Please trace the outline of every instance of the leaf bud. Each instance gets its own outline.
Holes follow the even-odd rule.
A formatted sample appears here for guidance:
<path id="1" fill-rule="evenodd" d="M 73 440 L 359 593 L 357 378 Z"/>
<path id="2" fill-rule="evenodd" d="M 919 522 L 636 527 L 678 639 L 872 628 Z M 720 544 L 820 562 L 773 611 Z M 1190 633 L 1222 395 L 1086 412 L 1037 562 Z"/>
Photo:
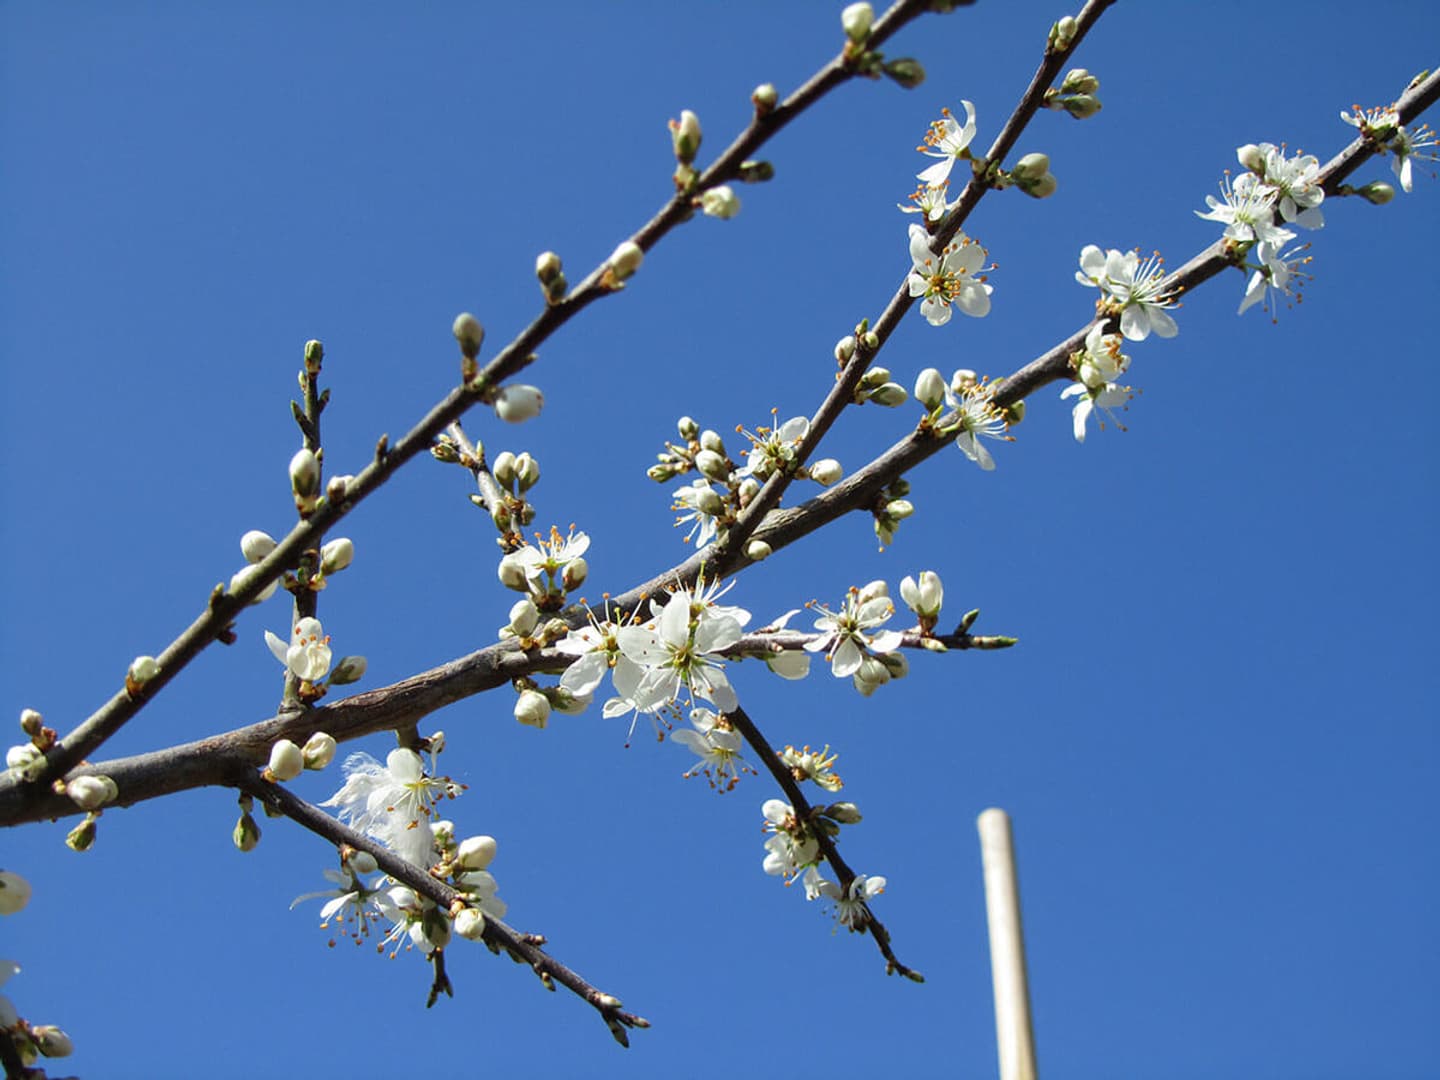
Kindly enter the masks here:
<path id="1" fill-rule="evenodd" d="M 494 403 L 495 414 L 504 421 L 511 423 L 520 423 L 539 415 L 544 403 L 543 393 L 536 387 L 524 384 L 511 384 L 501 389 L 496 396 Z"/>
<path id="2" fill-rule="evenodd" d="M 302 748 L 302 752 L 305 768 L 311 770 L 322 770 L 332 761 L 337 749 L 337 742 L 335 738 L 324 732 L 313 733 Z"/>
<path id="3" fill-rule="evenodd" d="M 823 486 L 827 487 L 839 481 L 843 475 L 843 469 L 838 460 L 831 458 L 826 458 L 810 465 L 808 470 L 811 479 Z"/>
<path id="4" fill-rule="evenodd" d="M 843 10 L 841 17 L 843 31 L 849 40 L 856 44 L 861 44 L 868 38 L 874 19 L 874 13 L 871 3 L 863 2 L 852 3 Z"/>
<path id="5" fill-rule="evenodd" d="M 687 441 L 696 438 L 700 430 L 696 421 L 687 415 L 679 418 L 677 422 L 677 430 L 680 438 Z"/>
<path id="6" fill-rule="evenodd" d="M 267 533 L 259 530 L 250 530 L 243 535 L 240 541 L 241 553 L 249 564 L 257 564 L 270 554 L 278 545 L 275 539 Z"/>
<path id="7" fill-rule="evenodd" d="M 702 135 L 700 123 L 696 114 L 689 110 L 683 110 L 679 122 L 673 120 L 669 122 L 675 158 L 682 164 L 688 165 L 693 162 L 701 143 Z"/>
<path id="8" fill-rule="evenodd" d="M 745 556 L 753 562 L 758 562 L 763 560 L 773 553 L 771 545 L 764 541 L 751 539 L 745 547 Z"/>
<path id="9" fill-rule="evenodd" d="M 460 346 L 463 355 L 467 358 L 473 360 L 477 357 L 484 339 L 484 328 L 472 313 L 464 312 L 457 316 L 452 325 L 452 332 Z"/>
<path id="10" fill-rule="evenodd" d="M 312 375 L 319 373 L 323 359 L 324 353 L 323 344 L 318 340 L 313 339 L 306 342 L 303 351 L 304 364 L 307 372 Z"/>
<path id="11" fill-rule="evenodd" d="M 935 368 L 925 368 L 917 377 L 914 389 L 914 397 L 931 413 L 936 412 L 944 402 L 945 383 L 942 374 Z"/>
<path id="12" fill-rule="evenodd" d="M 551 710 L 550 702 L 542 692 L 532 689 L 526 689 L 519 694 L 514 709 L 514 717 L 522 724 L 542 729 L 546 727 Z"/>
<path id="13" fill-rule="evenodd" d="M 353 560 L 354 554 L 354 543 L 348 538 L 342 537 L 326 542 L 321 549 L 321 567 L 323 572 L 327 574 L 337 573 L 347 568 Z"/>
<path id="14" fill-rule="evenodd" d="M 65 841 L 67 846 L 77 852 L 82 852 L 90 849 L 95 842 L 97 830 L 95 814 L 91 811 L 83 821 L 68 833 Z M 256 832 L 258 841 L 258 828 Z"/>
<path id="15" fill-rule="evenodd" d="M 1022 399 L 1012 403 L 1001 410 L 1002 417 L 1008 425 L 1015 425 L 1023 421 L 1026 411 L 1026 402 Z"/>
<path id="16" fill-rule="evenodd" d="M 757 115 L 764 116 L 774 109 L 778 101 L 778 91 L 772 83 L 764 83 L 756 87 L 752 93 L 751 100 Z"/>
<path id="17" fill-rule="evenodd" d="M 282 739 L 273 744 L 265 774 L 267 778 L 273 781 L 283 782 L 291 780 L 298 776 L 304 769 L 304 757 L 300 747 L 290 740 Z"/>
<path id="18" fill-rule="evenodd" d="M 1375 181 L 1358 188 L 1357 193 L 1373 205 L 1384 205 L 1390 202 L 1394 197 L 1395 192 L 1393 186 L 1382 181 Z"/>
<path id="19" fill-rule="evenodd" d="M 694 462 L 696 467 L 702 475 L 711 480 L 723 483 L 729 479 L 730 471 L 727 461 L 721 454 L 709 449 L 702 449 L 695 456 Z"/>
<path id="20" fill-rule="evenodd" d="M 884 63 L 883 69 L 886 75 L 904 89 L 913 89 L 921 85 L 925 81 L 926 73 L 922 64 L 914 58 L 905 57 Z"/>
<path id="21" fill-rule="evenodd" d="M 772 162 L 761 160 L 746 160 L 738 167 L 738 179 L 745 183 L 757 183 L 770 181 L 774 178 L 775 172 Z"/>
<path id="22" fill-rule="evenodd" d="M 520 492 L 524 492 L 534 487 L 540 478 L 540 468 L 537 460 L 527 452 L 523 452 L 514 459 L 515 478 Z"/>
<path id="23" fill-rule="evenodd" d="M 704 214 L 722 220 L 727 220 L 737 215 L 740 210 L 740 200 L 728 185 L 720 185 L 703 192 L 699 199 L 701 209 Z"/>

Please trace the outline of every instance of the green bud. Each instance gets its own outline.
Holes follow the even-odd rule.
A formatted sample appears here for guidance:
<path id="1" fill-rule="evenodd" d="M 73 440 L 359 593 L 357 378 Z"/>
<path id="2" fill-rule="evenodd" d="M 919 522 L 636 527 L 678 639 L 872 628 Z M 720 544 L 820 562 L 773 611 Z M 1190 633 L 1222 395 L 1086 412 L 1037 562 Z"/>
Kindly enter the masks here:
<path id="1" fill-rule="evenodd" d="M 1062 107 L 1074 118 L 1078 120 L 1086 119 L 1098 113 L 1102 109 L 1102 104 L 1095 96 L 1088 94 L 1077 94 L 1062 99 Z"/>
<path id="2" fill-rule="evenodd" d="M 896 407 L 907 401 L 909 396 L 904 387 L 897 383 L 887 382 L 869 394 L 868 401 L 884 407 Z"/>
<path id="3" fill-rule="evenodd" d="M 863 820 L 857 805 L 852 802 L 839 802 L 829 805 L 824 812 L 826 816 L 844 825 L 856 824 Z"/>
<path id="4" fill-rule="evenodd" d="M 306 371 L 312 375 L 319 373 L 323 359 L 324 351 L 322 343 L 318 340 L 313 339 L 305 343 L 303 354 Z"/>
<path id="5" fill-rule="evenodd" d="M 68 833 L 65 843 L 68 847 L 77 852 L 87 851 L 92 847 L 96 838 L 96 814 L 92 812 L 77 826 Z"/>
<path id="6" fill-rule="evenodd" d="M 537 461 L 527 452 L 523 452 L 515 458 L 515 476 L 520 492 L 526 492 L 537 484 L 540 477 L 540 468 Z"/>
<path id="7" fill-rule="evenodd" d="M 432 445 L 430 451 L 433 457 L 438 461 L 445 463 L 457 463 L 461 460 L 458 448 L 448 440 L 441 438 Z"/>
<path id="8" fill-rule="evenodd" d="M 1356 192 L 1373 205 L 1385 205 L 1393 199 L 1395 194 L 1393 186 L 1382 181 L 1376 181 L 1365 185 Z"/>
<path id="9" fill-rule="evenodd" d="M 697 437 L 699 433 L 699 428 L 697 422 L 687 415 L 680 418 L 677 422 L 677 429 L 679 436 L 682 440 L 688 441 Z"/>
<path id="10" fill-rule="evenodd" d="M 768 161 L 748 160 L 741 163 L 738 170 L 738 178 L 741 182 L 748 183 L 766 182 L 772 180 L 775 174 L 774 166 Z"/>
<path id="11" fill-rule="evenodd" d="M 1049 171 L 1050 161 L 1047 155 L 1037 152 L 1025 154 L 1010 171 L 1015 180 L 1026 180 L 1040 177 Z"/>
<path id="12" fill-rule="evenodd" d="M 462 355 L 472 360 L 477 357 L 484 339 L 484 329 L 474 315 L 466 312 L 457 316 L 452 325 L 452 333 L 461 347 Z"/>
<path id="13" fill-rule="evenodd" d="M 669 125 L 672 136 L 672 143 L 676 160 L 685 166 L 693 162 L 701 143 L 702 133 L 698 116 L 690 110 L 683 110 L 679 121 L 670 120 Z"/>
<path id="14" fill-rule="evenodd" d="M 1064 52 L 1069 50 L 1073 42 L 1078 29 L 1077 20 L 1072 16 L 1066 15 L 1053 24 L 1048 36 L 1048 48 L 1054 52 Z"/>
<path id="15" fill-rule="evenodd" d="M 920 61 L 908 57 L 894 60 L 886 63 L 883 69 L 884 73 L 904 89 L 914 89 L 923 83 L 926 77 L 926 73 Z"/>
<path id="16" fill-rule="evenodd" d="M 1093 94 L 1098 90 L 1100 83 L 1099 79 L 1083 68 L 1076 68 L 1067 73 L 1060 88 L 1062 93 L 1073 94 Z"/>
<path id="17" fill-rule="evenodd" d="M 562 274 L 562 262 L 558 254 L 552 251 L 546 251 L 537 257 L 536 264 L 536 276 L 540 283 L 547 286 Z"/>

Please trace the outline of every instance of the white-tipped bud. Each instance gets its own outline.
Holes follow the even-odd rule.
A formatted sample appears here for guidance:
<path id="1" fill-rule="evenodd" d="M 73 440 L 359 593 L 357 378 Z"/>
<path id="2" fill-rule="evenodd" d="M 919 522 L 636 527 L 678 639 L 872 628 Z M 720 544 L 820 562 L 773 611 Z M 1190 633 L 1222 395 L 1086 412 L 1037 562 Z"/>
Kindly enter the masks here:
<path id="1" fill-rule="evenodd" d="M 868 401 L 884 407 L 896 407 L 907 401 L 909 396 L 904 387 L 897 383 L 889 382 L 882 385 L 870 393 Z"/>
<path id="2" fill-rule="evenodd" d="M 332 736 L 322 731 L 312 734 L 302 748 L 304 767 L 310 770 L 322 770 L 330 764 L 337 750 L 337 740 Z"/>
<path id="3" fill-rule="evenodd" d="M 539 623 L 540 613 L 531 599 L 527 597 L 516 602 L 509 611 L 509 628 L 517 637 L 529 637 Z"/>
<path id="4" fill-rule="evenodd" d="M 1081 120 L 1089 118 L 1099 112 L 1102 108 L 1102 103 L 1094 96 L 1090 94 L 1076 94 L 1063 98 L 1063 108 L 1074 118 Z"/>
<path id="5" fill-rule="evenodd" d="M 848 335 L 837 342 L 834 351 L 835 360 L 842 364 L 848 363 L 853 358 L 858 344 L 854 335 Z"/>
<path id="6" fill-rule="evenodd" d="M 281 739 L 272 745 L 267 771 L 270 779 L 282 782 L 292 780 L 304 770 L 304 755 L 299 746 L 287 739 Z"/>
<path id="7" fill-rule="evenodd" d="M 492 464 L 492 474 L 499 485 L 508 489 L 513 485 L 515 478 L 516 456 L 509 451 L 502 451 L 494 460 Z"/>
<path id="8" fill-rule="evenodd" d="M 742 508 L 748 505 L 758 494 L 761 489 L 760 482 L 752 476 L 744 478 L 737 491 L 738 504 Z"/>
<path id="9" fill-rule="evenodd" d="M 575 557 L 568 561 L 562 570 L 562 584 L 566 592 L 579 588 L 584 582 L 588 576 L 588 564 L 583 557 Z"/>
<path id="10" fill-rule="evenodd" d="M 362 678 L 368 669 L 368 662 L 366 657 L 359 655 L 348 655 L 341 658 L 330 675 L 329 683 L 336 686 L 351 684 Z"/>
<path id="11" fill-rule="evenodd" d="M 293 456 L 289 465 L 289 475 L 293 493 L 299 498 L 314 496 L 318 493 L 321 475 L 320 463 L 314 452 L 304 447 Z"/>
<path id="12" fill-rule="evenodd" d="M 378 868 L 378 863 L 374 856 L 367 851 L 352 849 L 347 860 L 347 864 L 352 871 L 358 874 L 367 874 L 375 872 Z"/>
<path id="13" fill-rule="evenodd" d="M 778 92 L 775 86 L 769 82 L 756 87 L 751 96 L 751 100 L 758 114 L 765 115 L 774 109 L 778 101 Z"/>
<path id="14" fill-rule="evenodd" d="M 1098 90 L 1100 83 L 1099 79 L 1084 68 L 1076 68 L 1067 72 L 1060 89 L 1064 94 L 1093 94 Z"/>
<path id="15" fill-rule="evenodd" d="M 503 557 L 498 564 L 498 578 L 505 587 L 515 591 L 528 592 L 528 581 L 525 564 L 518 558 L 517 554 L 513 553 Z"/>
<path id="16" fill-rule="evenodd" d="M 321 549 L 321 563 L 322 571 L 327 574 L 337 573 L 348 567 L 354 559 L 354 545 L 350 539 L 342 537 L 326 542 Z"/>
<path id="17" fill-rule="evenodd" d="M 31 1028 L 31 1034 L 41 1054 L 47 1057 L 56 1058 L 69 1056 L 73 1051 L 73 1044 L 69 1036 L 59 1027 L 52 1025 L 42 1025 Z"/>
<path id="18" fill-rule="evenodd" d="M 1012 170 L 1012 174 L 1017 180 L 1038 178 L 1048 172 L 1051 160 L 1044 153 L 1032 152 L 1021 157 Z"/>
<path id="19" fill-rule="evenodd" d="M 326 499 L 333 504 L 342 504 L 349 498 L 352 486 L 355 482 L 355 477 L 349 474 L 332 477 L 326 484 Z"/>
<path id="20" fill-rule="evenodd" d="M 827 487 L 839 481 L 843 475 L 843 469 L 838 460 L 831 458 L 826 458 L 809 465 L 810 478 L 821 485 Z"/>
<path id="21" fill-rule="evenodd" d="M 1050 197 L 1057 190 L 1058 184 L 1053 174 L 1046 173 L 1042 176 L 1019 185 L 1025 194 L 1038 199 Z"/>
<path id="22" fill-rule="evenodd" d="M 728 185 L 719 185 L 704 192 L 700 197 L 700 208 L 705 215 L 725 220 L 735 217 L 739 213 L 741 206 L 739 198 Z"/>
<path id="23" fill-rule="evenodd" d="M 909 517 L 914 513 L 914 506 L 910 501 L 902 499 L 888 501 L 885 508 L 885 512 L 892 520 L 899 521 Z"/>
<path id="24" fill-rule="evenodd" d="M 700 435 L 698 440 L 702 449 L 714 452 L 722 456 L 726 453 L 723 440 L 718 433 L 710 429 L 705 429 Z"/>
<path id="25" fill-rule="evenodd" d="M 1070 15 L 1066 15 L 1057 21 L 1052 27 L 1049 37 L 1051 47 L 1054 51 L 1063 52 L 1068 50 L 1071 46 L 1078 29 L 1077 19 Z"/>
<path id="26" fill-rule="evenodd" d="M 708 479 L 722 483 L 728 480 L 730 474 L 730 470 L 726 461 L 722 454 L 707 449 L 703 449 L 695 455 L 694 463 L 699 472 Z"/>
<path id="27" fill-rule="evenodd" d="M 618 281 L 628 280 L 641 266 L 644 256 L 644 251 L 634 241 L 626 240 L 615 249 L 608 261 L 614 278 Z"/>
<path id="28" fill-rule="evenodd" d="M 826 816 L 843 825 L 850 825 L 857 824 L 862 821 L 863 817 L 856 804 L 852 802 L 838 802 L 829 805 L 824 812 Z"/>
<path id="29" fill-rule="evenodd" d="M 269 555 L 277 546 L 277 541 L 267 533 L 260 530 L 250 530 L 243 535 L 240 541 L 241 552 L 249 564 L 257 564 Z"/>
<path id="30" fill-rule="evenodd" d="M 914 387 L 914 396 L 930 413 L 934 413 L 944 402 L 945 381 L 941 373 L 935 368 L 925 368 L 917 377 Z"/>
<path id="31" fill-rule="evenodd" d="M 127 684 L 142 686 L 155 678 L 160 672 L 160 667 L 157 660 L 151 656 L 137 656 L 132 662 L 127 671 Z"/>
<path id="32" fill-rule="evenodd" d="M 497 841 L 490 835 L 480 835 L 467 838 L 459 846 L 457 860 L 465 870 L 485 870 L 497 854 Z"/>
<path id="33" fill-rule="evenodd" d="M 750 540 L 745 549 L 746 557 L 754 562 L 759 562 L 770 556 L 773 552 L 771 545 L 763 540 Z"/>
<path id="34" fill-rule="evenodd" d="M 1266 165 L 1266 157 L 1263 151 L 1255 144 L 1245 144 L 1237 148 L 1236 155 L 1239 162 L 1244 168 L 1263 177 Z"/>
<path id="35" fill-rule="evenodd" d="M 28 904 L 32 891 L 29 882 L 18 874 L 11 871 L 0 871 L 0 915 L 11 915 L 21 910 Z"/>
<path id="36" fill-rule="evenodd" d="M 538 416 L 543 408 L 544 400 L 543 393 L 536 387 L 523 384 L 512 384 L 502 388 L 496 396 L 494 403 L 495 414 L 504 421 L 511 423 L 520 423 Z"/>
<path id="37" fill-rule="evenodd" d="M 43 752 L 31 742 L 10 747 L 7 752 L 6 759 L 7 769 L 18 779 L 24 781 L 34 781 L 43 773 L 45 766 L 45 758 Z"/>
<path id="38" fill-rule="evenodd" d="M 961 397 L 978 384 L 978 376 L 976 372 L 970 369 L 957 369 L 952 375 L 950 386 L 952 393 Z"/>
<path id="39" fill-rule="evenodd" d="M 695 499 L 696 506 L 702 513 L 712 516 L 720 516 L 724 510 L 724 502 L 720 495 L 709 487 L 697 488 Z"/>
<path id="40" fill-rule="evenodd" d="M 32 737 L 38 735 L 43 728 L 43 715 L 35 709 L 26 708 L 21 711 L 19 722 L 19 726 L 24 733 Z"/>
<path id="41" fill-rule="evenodd" d="M 540 467 L 537 460 L 527 452 L 522 452 L 515 460 L 515 477 L 520 492 L 524 492 L 535 486 L 540 478 Z"/>
<path id="42" fill-rule="evenodd" d="M 460 346 L 463 355 L 472 360 L 478 355 L 485 336 L 484 328 L 473 314 L 466 312 L 457 316 L 452 325 L 452 332 Z"/>
<path id="43" fill-rule="evenodd" d="M 696 438 L 700 430 L 696 421 L 687 415 L 680 418 L 677 422 L 677 431 L 680 438 L 687 441 Z"/>
<path id="44" fill-rule="evenodd" d="M 230 580 L 227 591 L 234 594 L 255 571 L 253 567 L 248 566 L 243 570 L 236 573 Z M 270 598 L 278 587 L 280 579 L 274 578 L 250 601 L 251 605 L 258 604 Z"/>
<path id="45" fill-rule="evenodd" d="M 65 785 L 65 794 L 70 797 L 77 807 L 86 811 L 95 810 L 113 800 L 118 794 L 118 787 L 110 777 L 87 775 L 68 781 Z"/>
<path id="46" fill-rule="evenodd" d="M 519 694 L 514 709 L 514 717 L 522 724 L 542 729 L 546 727 L 551 710 L 551 706 L 547 697 L 538 690 L 526 689 Z"/>
<path id="47" fill-rule="evenodd" d="M 535 268 L 537 279 L 544 285 L 548 285 L 556 279 L 562 272 L 562 262 L 558 254 L 552 251 L 546 251 L 537 257 Z"/>
<path id="48" fill-rule="evenodd" d="M 901 596 L 906 605 L 919 616 L 923 624 L 928 621 L 931 626 L 941 610 L 943 602 L 943 585 L 939 576 L 933 571 L 926 570 L 921 572 L 918 579 L 908 576 L 903 579 L 900 586 Z"/>
<path id="49" fill-rule="evenodd" d="M 700 146 L 702 137 L 701 125 L 696 114 L 689 110 L 683 110 L 679 121 L 670 121 L 670 127 L 675 158 L 682 164 L 689 165 L 694 159 Z"/>
<path id="50" fill-rule="evenodd" d="M 485 927 L 485 919 L 483 914 L 478 908 L 464 907 L 454 916 L 454 932 L 459 936 L 467 940 L 478 941 L 483 939 Z"/>
<path id="51" fill-rule="evenodd" d="M 857 44 L 862 43 L 868 38 L 874 19 L 874 10 L 869 2 L 859 2 L 848 5 L 842 12 L 841 18 L 843 30 L 849 40 Z"/>

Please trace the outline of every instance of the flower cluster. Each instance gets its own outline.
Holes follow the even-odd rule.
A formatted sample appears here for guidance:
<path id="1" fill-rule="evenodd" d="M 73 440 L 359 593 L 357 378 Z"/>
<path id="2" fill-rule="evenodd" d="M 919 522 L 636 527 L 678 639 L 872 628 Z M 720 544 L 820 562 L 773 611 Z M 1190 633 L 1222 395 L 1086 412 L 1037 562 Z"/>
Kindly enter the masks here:
<path id="1" fill-rule="evenodd" d="M 1130 357 L 1120 352 L 1124 338 L 1115 334 L 1105 334 L 1103 324 L 1096 324 L 1087 335 L 1084 352 L 1071 358 L 1077 381 L 1061 392 L 1062 400 L 1078 396 L 1073 412 L 1074 436 L 1077 442 L 1084 443 L 1088 418 L 1097 407 L 1118 427 L 1123 428 L 1110 409 L 1125 406 L 1133 395 L 1131 388 L 1117 384 L 1114 380 L 1129 367 Z"/>
<path id="2" fill-rule="evenodd" d="M 1174 337 L 1179 329 L 1167 310 L 1174 306 L 1174 298 L 1166 290 L 1163 262 L 1157 254 L 1143 260 L 1136 251 L 1103 250 L 1094 245 L 1088 245 L 1081 250 L 1080 269 L 1074 277 L 1081 285 L 1100 288 L 1101 297 L 1097 304 L 1106 315 L 1119 314 L 1121 333 L 1130 340 L 1144 340 L 1152 331 L 1162 338 Z"/>
<path id="3" fill-rule="evenodd" d="M 809 606 L 822 614 L 813 623 L 819 635 L 804 645 L 806 652 L 824 653 L 836 678 L 852 677 L 857 689 L 867 696 L 881 685 L 908 672 L 908 666 L 899 651 L 904 635 L 899 631 L 877 629 L 894 614 L 894 605 L 888 594 L 888 587 L 883 580 L 876 580 L 861 588 L 850 588 L 838 613 L 813 601 Z"/>
<path id="4" fill-rule="evenodd" d="M 1391 168 L 1406 193 L 1412 192 L 1413 177 L 1412 160 L 1417 159 L 1428 161 L 1440 160 L 1437 150 L 1437 136 L 1428 124 L 1422 124 L 1412 132 L 1399 123 L 1399 117 L 1393 106 L 1363 110 L 1356 104 L 1353 112 L 1341 111 L 1340 119 L 1358 128 L 1365 137 L 1394 155 Z"/>
<path id="5" fill-rule="evenodd" d="M 464 786 L 435 773 L 438 754 L 443 747 L 443 734 L 438 732 L 429 738 L 431 772 L 427 774 L 421 754 L 407 748 L 392 749 L 383 765 L 366 753 L 351 754 L 342 765 L 346 781 L 336 794 L 319 805 L 336 808 L 340 817 L 356 830 L 378 840 L 408 862 L 424 869 L 435 863 L 436 848 L 427 824 L 440 800 L 458 797 Z"/>
<path id="6" fill-rule="evenodd" d="M 505 587 L 528 595 L 539 611 L 555 611 L 563 607 L 567 593 L 582 585 L 588 575 L 588 565 L 583 556 L 589 545 L 589 538 L 584 532 L 576 533 L 572 525 L 569 534 L 562 536 L 557 528 L 552 527 L 548 541 L 536 534 L 536 545 L 527 543 L 502 557 L 498 567 L 498 577 Z"/>

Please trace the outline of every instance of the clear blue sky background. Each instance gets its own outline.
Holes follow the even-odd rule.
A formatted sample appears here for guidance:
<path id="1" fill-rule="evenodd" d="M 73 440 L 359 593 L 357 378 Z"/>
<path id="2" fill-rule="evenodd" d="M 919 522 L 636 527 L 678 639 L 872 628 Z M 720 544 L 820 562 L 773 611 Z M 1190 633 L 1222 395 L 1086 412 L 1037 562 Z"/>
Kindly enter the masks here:
<path id="1" fill-rule="evenodd" d="M 989 475 L 950 450 L 912 474 L 918 511 L 881 555 L 865 518 L 847 519 L 752 571 L 730 595 L 764 621 L 811 598 L 834 604 L 847 585 L 934 568 L 944 576 L 948 617 L 982 607 L 979 630 L 1019 635 L 1010 653 L 916 657 L 911 678 L 866 700 L 822 672 L 794 685 L 743 664 L 733 682 L 775 743 L 830 743 L 866 820 L 843 837 L 850 862 L 891 882 L 877 909 L 926 986 L 888 979 L 869 939 L 833 934 L 823 910 L 761 872 L 763 779 L 720 798 L 680 775 L 691 759 L 591 713 L 534 732 L 513 722 L 508 692 L 466 701 L 431 719 L 449 734 L 448 768 L 471 787 L 451 816 L 501 840 L 495 870 L 516 927 L 549 935 L 555 953 L 655 1023 L 621 1052 L 588 1008 L 477 947 L 451 949 L 458 998 L 425 1011 L 426 965 L 325 943 L 315 906 L 286 910 L 334 858 L 309 834 L 274 821 L 252 855 L 233 850 L 234 796 L 217 788 L 106 815 L 90 854 L 64 849 L 65 822 L 5 834 L 0 861 L 34 883 L 31 908 L 0 924 L 0 954 L 25 966 L 6 989 L 26 1016 L 63 1025 L 78 1042 L 71 1072 L 103 1077 L 381 1076 L 452 1067 L 502 1076 L 993 1075 L 994 1039 L 975 814 L 999 804 L 1016 819 L 1040 1061 L 1050 1077 L 1416 1077 L 1440 1075 L 1436 848 L 1434 291 L 1440 188 L 1427 171 L 1388 207 L 1328 202 L 1302 307 L 1236 318 L 1243 280 L 1230 273 L 1184 300 L 1178 339 L 1136 344 L 1129 428 L 1075 444 L 1057 386 L 1039 393 Z M 665 120 L 688 106 L 705 122 L 705 161 L 746 121 L 750 88 L 769 79 L 787 93 L 839 47 L 838 4 L 424 5 L 69 5 L 0 4 L 0 355 L 3 359 L 0 714 L 32 706 L 66 729 L 111 695 L 132 656 L 161 649 L 236 568 L 245 529 L 283 533 L 292 519 L 284 467 L 299 441 L 287 410 L 304 340 L 325 340 L 330 470 L 358 472 L 379 434 L 405 431 L 457 376 L 450 319 L 469 308 L 488 325 L 492 353 L 537 312 L 533 257 L 554 247 L 577 280 L 666 198 L 672 164 Z M 884 305 L 908 267 L 902 201 L 923 161 L 912 149 L 941 106 L 974 100 L 986 146 L 1030 77 L 1058 5 L 989 2 L 913 25 L 888 50 L 921 58 L 931 76 L 920 90 L 848 85 L 770 145 L 777 181 L 745 190 L 736 221 L 695 220 L 651 255 L 633 286 L 560 332 L 533 368 L 547 411 L 519 430 L 477 414 L 467 426 L 493 449 L 531 450 L 542 463 L 538 525 L 576 523 L 592 535 L 590 594 L 624 589 L 684 556 L 666 497 L 642 472 L 683 413 L 721 431 L 813 410 L 831 380 L 833 341 Z M 1244 141 L 1283 141 L 1327 159 L 1353 137 L 1338 110 L 1387 103 L 1440 54 L 1440 8 L 1418 3 L 1276 5 L 1119 3 L 1076 57 L 1101 77 L 1104 112 L 1087 123 L 1042 114 L 1019 146 L 1050 153 L 1060 192 L 1045 202 L 992 194 L 969 224 L 997 263 L 993 314 L 933 330 L 914 312 L 883 358 L 907 386 L 922 366 L 1007 373 L 1087 321 L 1094 296 L 1071 279 L 1081 246 L 1159 249 L 1177 266 L 1218 234 L 1195 216 Z M 511 601 L 495 580 L 493 535 L 459 471 L 420 461 L 344 524 L 359 557 L 321 601 L 337 648 L 369 655 L 372 688 L 489 644 Z M 103 751 L 115 757 L 271 716 L 280 675 L 260 636 L 289 619 L 281 599 L 245 615 L 234 648 L 213 648 Z M 853 470 L 915 423 L 915 408 L 853 410 L 828 449 Z M 339 785 L 335 768 L 294 785 L 319 800 Z"/>

